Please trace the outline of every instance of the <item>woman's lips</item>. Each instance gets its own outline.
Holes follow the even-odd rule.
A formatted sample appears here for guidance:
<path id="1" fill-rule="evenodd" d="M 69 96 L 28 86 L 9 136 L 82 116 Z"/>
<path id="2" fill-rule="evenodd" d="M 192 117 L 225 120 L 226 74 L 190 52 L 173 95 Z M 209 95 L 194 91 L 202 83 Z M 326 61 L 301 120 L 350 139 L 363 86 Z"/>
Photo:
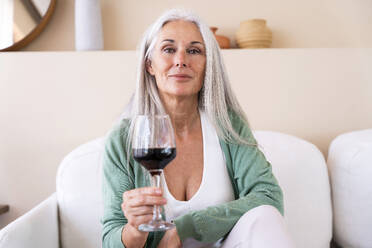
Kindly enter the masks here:
<path id="1" fill-rule="evenodd" d="M 178 80 L 187 80 L 192 78 L 192 77 L 186 74 L 171 74 L 173 75 L 169 75 L 169 77 L 174 78 Z"/>
<path id="2" fill-rule="evenodd" d="M 167 76 L 171 78 L 172 78 L 178 81 L 189 81 L 192 77 L 186 74 L 173 74 L 171 75 Z"/>

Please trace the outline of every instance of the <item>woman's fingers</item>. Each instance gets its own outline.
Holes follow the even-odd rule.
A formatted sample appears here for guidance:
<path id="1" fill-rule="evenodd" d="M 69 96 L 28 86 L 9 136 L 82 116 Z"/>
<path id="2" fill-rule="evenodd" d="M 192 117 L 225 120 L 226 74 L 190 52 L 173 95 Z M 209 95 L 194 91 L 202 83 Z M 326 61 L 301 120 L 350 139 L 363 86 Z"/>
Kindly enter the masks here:
<path id="1" fill-rule="evenodd" d="M 148 214 L 148 215 L 135 216 L 135 217 L 128 219 L 128 224 L 129 224 L 136 228 L 137 230 L 138 228 L 138 226 L 142 224 L 150 222 L 152 220 L 153 216 L 152 214 Z"/>
<path id="2" fill-rule="evenodd" d="M 144 206 L 133 208 L 126 208 L 122 206 L 123 211 L 125 216 L 127 219 L 129 224 L 137 229 L 140 224 L 148 223 L 152 218 L 153 216 L 153 207 L 149 206 Z"/>
<path id="3" fill-rule="evenodd" d="M 124 192 L 123 197 L 124 198 L 128 198 L 126 199 L 138 197 L 140 195 L 158 195 L 158 196 L 162 195 L 162 191 L 160 188 L 154 187 L 144 187 L 142 188 L 138 188 L 134 189 Z"/>
<path id="4" fill-rule="evenodd" d="M 139 216 L 144 215 L 153 214 L 153 206 L 140 206 L 142 207 L 137 207 L 129 209 L 129 211 L 127 211 L 127 214 L 129 214 L 133 216 Z"/>
<path id="5" fill-rule="evenodd" d="M 166 199 L 161 196 L 160 196 L 141 195 L 140 195 L 135 198 L 130 199 L 127 203 L 128 206 L 133 208 L 136 207 L 145 206 L 162 205 L 166 204 Z"/>
<path id="6" fill-rule="evenodd" d="M 166 204 L 166 199 L 162 195 L 162 191 L 160 188 L 152 187 L 145 187 L 143 188 L 139 188 L 124 192 L 123 195 L 123 202 L 121 206 L 124 214 L 127 219 L 129 224 L 137 228 L 141 224 L 149 222 L 152 218 L 153 214 L 153 205 L 162 205 Z"/>
<path id="7" fill-rule="evenodd" d="M 162 205 L 166 204 L 166 199 L 162 196 L 162 192 L 160 188 L 152 187 L 142 187 L 144 188 L 139 188 L 124 192 L 123 197 L 123 201 L 126 208 L 130 208 L 142 206 L 153 205 Z"/>

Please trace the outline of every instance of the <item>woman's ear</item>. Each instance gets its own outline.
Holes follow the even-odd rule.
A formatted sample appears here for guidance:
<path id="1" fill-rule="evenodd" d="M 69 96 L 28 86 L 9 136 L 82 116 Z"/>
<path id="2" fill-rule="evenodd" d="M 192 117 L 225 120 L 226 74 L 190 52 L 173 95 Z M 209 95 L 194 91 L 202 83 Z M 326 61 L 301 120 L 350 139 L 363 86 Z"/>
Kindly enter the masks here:
<path id="1" fill-rule="evenodd" d="M 152 67 L 151 64 L 151 60 L 147 59 L 146 58 L 145 67 L 146 65 L 146 70 L 150 75 L 154 76 L 154 72 Z"/>

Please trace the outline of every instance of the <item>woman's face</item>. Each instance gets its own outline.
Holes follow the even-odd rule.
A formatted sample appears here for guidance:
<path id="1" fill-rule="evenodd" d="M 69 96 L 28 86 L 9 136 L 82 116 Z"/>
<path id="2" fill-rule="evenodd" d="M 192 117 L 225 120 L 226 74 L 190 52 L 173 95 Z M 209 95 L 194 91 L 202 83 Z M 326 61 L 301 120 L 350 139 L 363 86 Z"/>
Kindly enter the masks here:
<path id="1" fill-rule="evenodd" d="M 178 20 L 172 21 L 164 25 L 159 34 L 150 59 L 147 63 L 147 71 L 156 78 L 156 83 L 160 94 L 164 95 L 180 97 L 191 96 L 196 96 L 202 87 L 204 79 L 205 63 L 206 65 L 205 46 L 202 37 L 197 26 L 191 22 Z"/>

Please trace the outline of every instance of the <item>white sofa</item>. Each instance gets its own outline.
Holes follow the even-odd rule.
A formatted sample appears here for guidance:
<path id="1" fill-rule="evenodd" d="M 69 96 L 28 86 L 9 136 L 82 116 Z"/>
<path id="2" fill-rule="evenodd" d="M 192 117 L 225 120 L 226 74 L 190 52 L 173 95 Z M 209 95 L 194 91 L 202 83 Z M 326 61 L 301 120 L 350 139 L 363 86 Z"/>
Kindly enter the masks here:
<path id="1" fill-rule="evenodd" d="M 59 247 L 64 248 L 88 248 L 101 247 L 101 229 L 100 218 L 102 214 L 101 183 L 101 162 L 104 144 L 104 139 L 100 138 L 80 146 L 65 157 L 60 166 L 57 176 L 57 188 L 56 193 L 29 212 L 4 228 L 0 232 L 0 248 L 42 247 L 55 248 Z M 323 248 L 330 247 L 330 242 L 332 238 L 332 213 L 331 194 L 326 163 L 322 153 L 312 144 L 296 137 L 277 132 L 263 131 L 255 131 L 255 135 L 264 153 L 272 164 L 274 172 L 284 192 L 285 218 L 289 230 L 292 235 L 297 247 L 304 248 Z"/>

